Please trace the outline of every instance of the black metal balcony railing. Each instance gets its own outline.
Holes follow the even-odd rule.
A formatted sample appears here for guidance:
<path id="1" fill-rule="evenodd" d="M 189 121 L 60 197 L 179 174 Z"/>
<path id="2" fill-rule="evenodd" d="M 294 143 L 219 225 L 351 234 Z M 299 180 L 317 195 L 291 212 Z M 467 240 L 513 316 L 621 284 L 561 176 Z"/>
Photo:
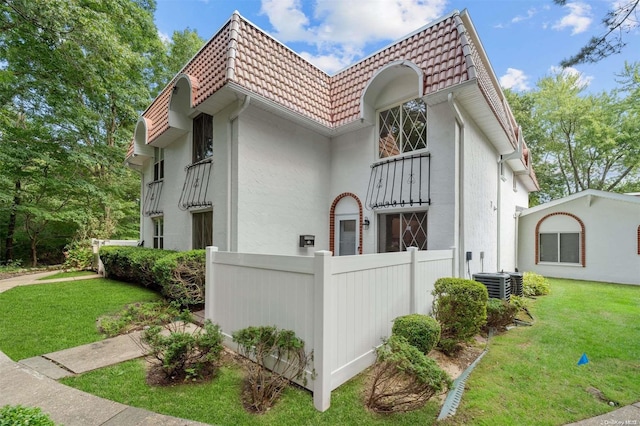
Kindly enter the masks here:
<path id="1" fill-rule="evenodd" d="M 430 204 L 430 154 L 425 153 L 390 159 L 372 165 L 366 200 L 367 207 L 371 209 L 396 207 L 419 206 Z"/>
<path id="2" fill-rule="evenodd" d="M 160 204 L 161 194 L 162 194 L 163 180 L 154 181 L 147 184 L 147 190 L 143 207 L 143 212 L 145 216 L 154 216 L 163 214 Z"/>
<path id="3" fill-rule="evenodd" d="M 208 191 L 212 166 L 212 158 L 207 158 L 196 163 L 189 165 L 185 168 L 186 174 L 185 180 L 180 198 L 178 204 L 179 208 L 183 210 L 194 208 L 208 207 L 212 205 L 212 201 L 209 197 Z"/>

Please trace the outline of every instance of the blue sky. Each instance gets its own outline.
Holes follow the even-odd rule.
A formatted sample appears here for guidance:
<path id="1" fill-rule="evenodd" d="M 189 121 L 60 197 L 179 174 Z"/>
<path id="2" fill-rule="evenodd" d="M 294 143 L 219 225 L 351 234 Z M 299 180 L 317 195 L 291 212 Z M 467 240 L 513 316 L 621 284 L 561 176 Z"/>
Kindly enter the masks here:
<path id="1" fill-rule="evenodd" d="M 330 74 L 352 64 L 407 34 L 455 10 L 468 10 L 495 72 L 502 85 L 518 91 L 532 90 L 539 78 L 558 72 L 557 66 L 561 60 L 575 53 L 593 36 L 604 34 L 606 28 L 600 23 L 605 14 L 617 0 L 570 1 L 563 7 L 555 5 L 551 0 L 263 0 L 157 0 L 156 23 L 161 36 L 169 36 L 176 30 L 195 29 L 201 37 L 207 40 L 221 28 L 235 10 L 259 27 Z M 593 64 L 579 65 L 568 72 L 579 72 L 589 92 L 597 93 L 615 88 L 616 74 L 621 72 L 625 61 L 640 61 L 640 29 L 637 25 L 624 35 L 627 45 L 623 52 Z"/>

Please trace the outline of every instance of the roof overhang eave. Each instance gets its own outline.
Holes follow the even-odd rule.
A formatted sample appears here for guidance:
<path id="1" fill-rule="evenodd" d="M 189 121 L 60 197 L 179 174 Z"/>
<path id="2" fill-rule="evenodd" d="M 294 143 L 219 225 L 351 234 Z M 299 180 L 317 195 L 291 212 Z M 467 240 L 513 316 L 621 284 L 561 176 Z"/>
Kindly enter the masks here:
<path id="1" fill-rule="evenodd" d="M 479 86 L 477 79 L 474 78 L 440 90 L 427 95 L 425 98 L 426 104 L 433 105 L 447 101 L 448 95 L 453 93 L 455 102 L 464 109 L 487 137 L 497 151 L 499 155 L 505 155 L 513 152 L 515 148 L 486 99 Z"/>
<path id="2" fill-rule="evenodd" d="M 326 137 L 332 137 L 372 125 L 364 120 L 358 118 L 345 124 L 338 126 L 328 123 L 323 123 L 306 115 L 292 110 L 283 105 L 254 92 L 234 82 L 229 82 L 203 102 L 197 106 L 198 110 L 214 115 L 238 100 L 248 95 L 251 99 L 250 104 L 291 121 Z"/>

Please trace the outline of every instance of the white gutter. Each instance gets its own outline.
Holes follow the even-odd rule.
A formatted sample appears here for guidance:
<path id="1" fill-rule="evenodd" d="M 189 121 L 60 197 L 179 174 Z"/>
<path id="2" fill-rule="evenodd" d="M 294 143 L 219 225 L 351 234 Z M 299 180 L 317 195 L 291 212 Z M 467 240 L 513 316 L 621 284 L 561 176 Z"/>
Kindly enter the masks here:
<path id="1" fill-rule="evenodd" d="M 455 158 L 454 177 L 457 194 L 457 201 L 454 210 L 454 222 L 457 226 L 454 229 L 454 241 L 457 246 L 454 252 L 454 268 L 457 269 L 457 277 L 465 278 L 465 266 L 461 259 L 465 259 L 464 252 L 465 247 L 464 240 L 464 131 L 465 125 L 462 117 L 454 99 L 453 93 L 449 93 L 447 99 L 449 105 L 455 117 L 457 134 L 457 142 L 455 146 L 458 150 L 458 154 Z"/>
<path id="2" fill-rule="evenodd" d="M 514 213 L 515 223 L 515 245 L 514 249 L 515 263 L 515 271 L 518 271 L 518 259 L 519 227 L 519 219 L 521 215 L 521 211 L 517 211 Z"/>
<path id="3" fill-rule="evenodd" d="M 227 135 L 227 204 L 226 208 L 227 212 L 227 224 L 226 247 L 227 251 L 233 251 L 231 246 L 232 220 L 232 201 L 233 181 L 232 177 L 233 155 L 233 142 L 234 138 L 233 131 L 233 123 L 239 116 L 250 104 L 251 98 L 249 95 L 245 95 L 242 103 L 235 110 L 230 113 L 227 124 L 228 128 Z"/>
<path id="4" fill-rule="evenodd" d="M 497 164 L 497 190 L 496 213 L 497 216 L 496 221 L 497 226 L 496 233 L 497 239 L 496 262 L 496 267 L 495 271 L 500 271 L 501 259 L 501 187 L 503 182 L 502 177 L 501 169 L 503 166 L 503 160 L 499 156 Z"/>
<path id="5" fill-rule="evenodd" d="M 497 248 L 496 271 L 501 271 L 501 193 L 501 189 L 503 178 L 501 171 L 501 167 L 504 167 L 504 163 L 508 160 L 515 159 L 522 159 L 523 151 L 523 143 L 522 128 L 519 126 L 518 138 L 518 142 L 514 151 L 508 154 L 502 155 L 498 157 L 497 198 L 496 206 L 497 222 Z M 515 238 L 517 243 L 517 232 Z M 514 174 L 516 173 L 512 170 Z"/>

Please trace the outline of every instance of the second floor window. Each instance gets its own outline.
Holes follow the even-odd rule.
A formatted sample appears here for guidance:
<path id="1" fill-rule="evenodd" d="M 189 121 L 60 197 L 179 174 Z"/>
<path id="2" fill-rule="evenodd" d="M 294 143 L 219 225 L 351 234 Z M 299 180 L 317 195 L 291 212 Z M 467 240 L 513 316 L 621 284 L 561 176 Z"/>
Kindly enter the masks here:
<path id="1" fill-rule="evenodd" d="M 424 149 L 427 147 L 427 111 L 426 104 L 420 99 L 415 99 L 385 110 L 380 111 L 378 115 L 379 147 L 379 158 L 390 157 L 413 151 Z"/>
<path id="2" fill-rule="evenodd" d="M 154 181 L 158 181 L 164 178 L 164 149 L 155 147 L 154 150 Z"/>
<path id="3" fill-rule="evenodd" d="M 213 153 L 213 117 L 210 115 L 202 113 L 193 119 L 193 164 L 207 158 L 212 157 Z"/>

